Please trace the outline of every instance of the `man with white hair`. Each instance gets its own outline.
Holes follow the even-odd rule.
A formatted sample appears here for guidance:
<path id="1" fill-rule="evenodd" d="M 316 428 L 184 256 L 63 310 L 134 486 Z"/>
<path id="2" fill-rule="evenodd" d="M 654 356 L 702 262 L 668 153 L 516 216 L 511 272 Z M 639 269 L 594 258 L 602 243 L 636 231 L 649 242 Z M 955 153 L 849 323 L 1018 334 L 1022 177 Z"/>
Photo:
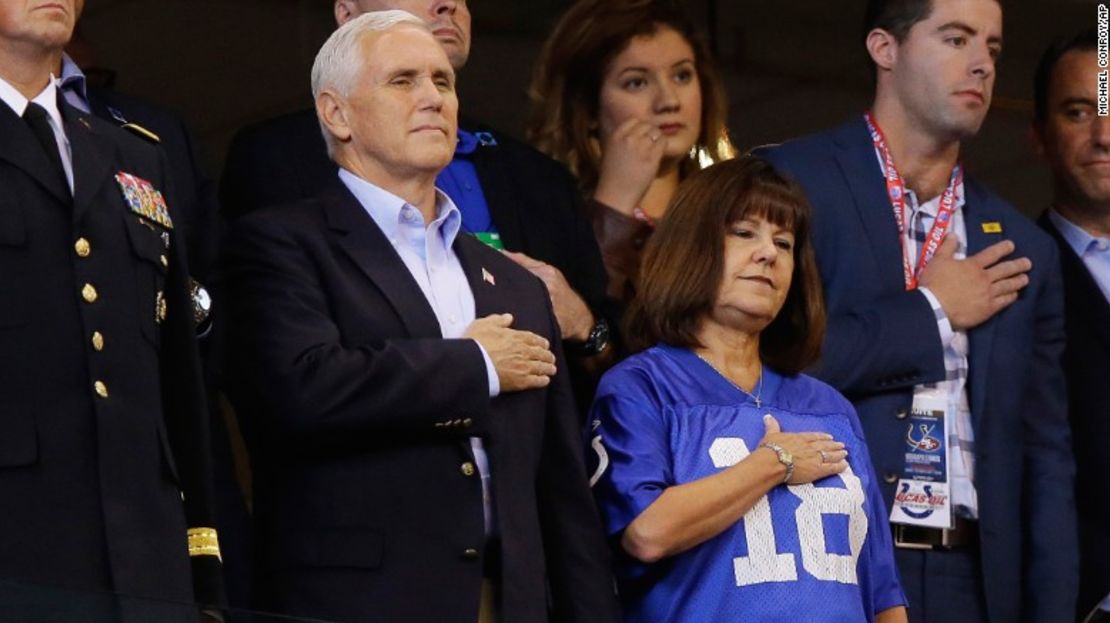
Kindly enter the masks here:
<path id="1" fill-rule="evenodd" d="M 510 251 L 509 256 L 545 281 L 558 320 L 575 389 L 582 408 L 592 399 L 597 373 L 615 353 L 610 346 L 610 330 L 616 330 L 620 312 L 605 296 L 607 277 L 592 227 L 583 215 L 582 194 L 567 169 L 534 148 L 463 116 L 453 159 L 438 175 L 437 186 L 453 199 L 461 214 L 463 229 L 495 247 Z M 314 196 L 335 177 L 335 166 L 327 157 L 312 110 L 302 110 L 243 128 L 231 142 L 221 183 L 222 210 L 229 219 L 278 203 Z M 465 0 L 333 0 L 335 20 L 339 26 L 368 11 L 406 10 L 424 20 L 458 73 L 469 60 L 472 35 L 470 8 Z"/>
<path id="2" fill-rule="evenodd" d="M 321 48 L 313 68 L 313 90 L 320 126 L 339 173 L 319 197 L 240 218 L 229 239 L 226 269 L 233 398 L 245 422 L 254 461 L 258 607 L 285 613 L 341 621 L 615 621 L 617 617 L 606 547 L 589 491 L 555 317 L 541 280 L 461 231 L 460 210 L 435 185 L 436 174 L 452 159 L 457 133 L 455 75 L 446 55 L 422 20 L 400 10 L 364 14 L 338 29 Z"/>

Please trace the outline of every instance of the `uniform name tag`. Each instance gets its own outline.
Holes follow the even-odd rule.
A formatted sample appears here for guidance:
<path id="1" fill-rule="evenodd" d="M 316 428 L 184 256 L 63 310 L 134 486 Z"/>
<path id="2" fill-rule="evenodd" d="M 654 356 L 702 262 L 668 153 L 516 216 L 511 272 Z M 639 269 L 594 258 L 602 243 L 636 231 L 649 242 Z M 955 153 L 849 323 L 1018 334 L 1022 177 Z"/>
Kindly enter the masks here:
<path id="1" fill-rule="evenodd" d="M 949 474 L 946 449 L 947 443 L 947 398 L 942 390 L 933 389 L 915 392 L 903 445 L 904 451 L 904 465 L 902 477 L 898 482 L 890 518 L 892 523 L 938 528 L 952 528 L 952 507 L 949 484 Z"/>

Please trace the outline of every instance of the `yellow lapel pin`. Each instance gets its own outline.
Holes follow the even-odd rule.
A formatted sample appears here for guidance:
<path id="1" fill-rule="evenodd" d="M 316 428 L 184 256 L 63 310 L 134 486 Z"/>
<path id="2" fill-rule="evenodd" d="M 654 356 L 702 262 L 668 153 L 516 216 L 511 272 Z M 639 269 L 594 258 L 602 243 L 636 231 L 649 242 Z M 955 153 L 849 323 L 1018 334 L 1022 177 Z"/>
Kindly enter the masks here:
<path id="1" fill-rule="evenodd" d="M 985 222 L 981 224 L 982 232 L 988 234 L 997 234 L 1002 233 L 1002 228 L 1001 223 L 996 221 L 990 222 Z"/>

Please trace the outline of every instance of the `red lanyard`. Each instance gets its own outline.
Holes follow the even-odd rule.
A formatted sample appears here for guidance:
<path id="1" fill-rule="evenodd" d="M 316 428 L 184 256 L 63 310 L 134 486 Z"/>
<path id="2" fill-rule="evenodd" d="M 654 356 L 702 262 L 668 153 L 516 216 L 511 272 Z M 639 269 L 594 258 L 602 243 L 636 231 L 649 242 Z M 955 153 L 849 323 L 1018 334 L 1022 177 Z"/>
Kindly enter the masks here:
<path id="1" fill-rule="evenodd" d="M 906 243 L 907 213 L 905 184 L 895 167 L 892 156 L 882 132 L 871 113 L 867 112 L 864 116 L 875 147 L 881 157 L 888 196 L 893 209 L 901 242 L 904 277 L 906 290 L 916 289 L 918 284 L 918 276 L 931 259 L 943 241 L 951 224 L 956 204 L 956 190 L 962 183 L 963 178 L 962 167 L 958 162 L 954 167 L 949 184 L 941 197 L 937 215 L 921 249 L 916 268 L 912 266 L 909 250 Z"/>

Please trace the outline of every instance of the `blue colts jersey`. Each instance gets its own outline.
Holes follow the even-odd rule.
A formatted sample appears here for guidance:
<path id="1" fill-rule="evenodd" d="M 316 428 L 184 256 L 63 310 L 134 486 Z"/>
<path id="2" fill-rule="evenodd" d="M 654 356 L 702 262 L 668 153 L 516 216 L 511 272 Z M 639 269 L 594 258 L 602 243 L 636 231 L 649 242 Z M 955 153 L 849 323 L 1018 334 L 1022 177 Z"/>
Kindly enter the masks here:
<path id="1" fill-rule="evenodd" d="M 618 573 L 627 622 L 727 622 L 814 621 L 854 623 L 873 620 L 876 613 L 905 603 L 894 563 L 888 522 L 856 416 L 849 402 L 828 386 L 805 375 L 787 378 L 765 369 L 760 392 L 762 408 L 689 351 L 660 345 L 625 361 L 604 377 L 592 410 L 591 454 L 595 457 L 594 490 L 609 533 L 615 538 L 669 486 L 691 482 L 725 470 L 755 451 L 764 433 L 763 414 L 771 413 L 785 432 L 827 432 L 847 446 L 850 469 L 811 484 L 776 487 L 758 501 L 740 521 L 701 545 L 650 566 L 618 553 Z"/>

